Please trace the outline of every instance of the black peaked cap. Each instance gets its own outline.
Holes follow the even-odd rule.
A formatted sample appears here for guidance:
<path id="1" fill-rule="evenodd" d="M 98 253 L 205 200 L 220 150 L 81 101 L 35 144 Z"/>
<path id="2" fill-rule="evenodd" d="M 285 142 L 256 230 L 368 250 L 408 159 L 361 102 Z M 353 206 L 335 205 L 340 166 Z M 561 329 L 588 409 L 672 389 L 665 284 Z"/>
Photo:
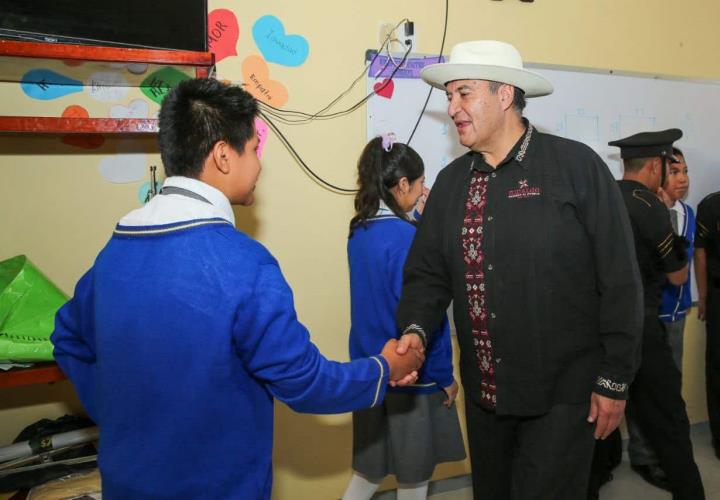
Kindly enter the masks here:
<path id="1" fill-rule="evenodd" d="M 608 145 L 620 147 L 621 153 L 621 158 L 625 159 L 659 157 L 669 157 L 674 163 L 678 160 L 672 155 L 673 143 L 681 138 L 683 134 L 681 130 L 676 128 L 672 128 L 663 131 L 638 133 L 625 138 L 609 142 Z"/>

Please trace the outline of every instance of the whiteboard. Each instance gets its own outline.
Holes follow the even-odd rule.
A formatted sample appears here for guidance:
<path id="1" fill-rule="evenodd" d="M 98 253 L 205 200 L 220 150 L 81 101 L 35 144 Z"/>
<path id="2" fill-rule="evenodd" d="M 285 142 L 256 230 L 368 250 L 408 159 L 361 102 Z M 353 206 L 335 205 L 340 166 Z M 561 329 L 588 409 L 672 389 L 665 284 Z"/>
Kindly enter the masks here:
<path id="1" fill-rule="evenodd" d="M 626 75 L 605 71 L 584 70 L 528 64 L 528 68 L 544 76 L 554 84 L 555 92 L 549 96 L 528 99 L 524 114 L 539 130 L 583 142 L 595 150 L 606 163 L 615 177 L 620 179 L 622 172 L 618 148 L 608 146 L 607 142 L 639 132 L 680 128 L 684 135 L 675 145 L 683 150 L 689 168 L 690 186 L 686 202 L 695 209 L 705 195 L 720 189 L 720 157 L 711 152 L 720 141 L 720 83 L 692 81 L 635 75 Z M 389 131 L 395 132 L 399 142 L 407 142 L 430 89 L 419 77 L 408 72 L 395 76 L 393 93 L 390 97 L 372 96 L 367 105 L 367 139 Z M 428 186 L 432 185 L 439 171 L 453 159 L 468 151 L 459 144 L 455 129 L 446 113 L 447 101 L 444 92 L 435 89 L 411 143 L 424 160 Z M 387 75 L 387 71 L 381 75 L 369 72 L 366 85 L 369 91 Z M 693 284 L 693 300 L 697 293 Z"/>

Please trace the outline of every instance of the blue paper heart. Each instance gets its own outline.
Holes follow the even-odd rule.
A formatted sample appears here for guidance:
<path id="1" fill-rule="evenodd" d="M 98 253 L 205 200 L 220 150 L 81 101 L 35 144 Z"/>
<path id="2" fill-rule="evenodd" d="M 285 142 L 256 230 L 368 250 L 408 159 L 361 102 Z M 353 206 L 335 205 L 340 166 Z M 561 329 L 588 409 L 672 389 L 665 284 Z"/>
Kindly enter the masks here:
<path id="1" fill-rule="evenodd" d="M 141 204 L 145 204 L 148 200 L 149 202 L 148 195 L 150 190 L 151 184 L 150 180 L 143 183 L 138 191 L 138 198 Z M 159 181 L 156 181 L 156 190 L 159 192 L 163 184 Z"/>
<path id="2" fill-rule="evenodd" d="M 24 93 L 32 98 L 42 100 L 50 100 L 54 99 L 78 92 L 82 92 L 83 88 L 83 83 L 64 76 L 48 69 L 35 69 L 26 73 L 21 80 L 21 87 Z"/>
<path id="3" fill-rule="evenodd" d="M 281 21 L 273 15 L 267 15 L 258 19 L 253 26 L 252 31 L 254 39 L 264 58 L 268 61 L 287 66 L 298 66 L 304 63 L 307 58 L 309 51 L 309 46 L 307 40 L 303 37 L 299 35 L 285 35 L 284 27 Z"/>

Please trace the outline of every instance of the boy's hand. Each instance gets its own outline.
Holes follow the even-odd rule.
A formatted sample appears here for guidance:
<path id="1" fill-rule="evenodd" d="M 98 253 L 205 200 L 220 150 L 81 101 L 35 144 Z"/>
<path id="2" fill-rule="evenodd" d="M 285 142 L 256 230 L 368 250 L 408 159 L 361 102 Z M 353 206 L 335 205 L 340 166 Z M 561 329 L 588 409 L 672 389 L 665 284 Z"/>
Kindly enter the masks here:
<path id="1" fill-rule="evenodd" d="M 447 408 L 451 408 L 457 396 L 459 388 L 457 383 L 454 379 L 451 385 L 447 387 L 443 388 L 443 389 L 447 396 L 447 399 L 443 403 Z"/>
<path id="2" fill-rule="evenodd" d="M 381 353 L 386 360 L 390 368 L 390 373 L 389 378 L 391 386 L 400 385 L 408 385 L 414 383 L 417 379 L 418 375 L 417 371 L 421 367 L 424 360 L 424 354 L 417 349 L 411 348 L 404 354 L 397 354 L 397 339 L 391 339 L 385 345 Z"/>

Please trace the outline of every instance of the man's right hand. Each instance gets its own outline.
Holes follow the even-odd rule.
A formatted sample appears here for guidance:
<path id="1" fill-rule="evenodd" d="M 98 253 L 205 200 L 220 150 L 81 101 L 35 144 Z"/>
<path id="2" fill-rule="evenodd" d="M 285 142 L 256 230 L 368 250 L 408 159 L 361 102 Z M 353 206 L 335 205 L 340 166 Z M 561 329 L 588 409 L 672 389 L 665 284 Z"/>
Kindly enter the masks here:
<path id="1" fill-rule="evenodd" d="M 417 372 L 424 361 L 425 357 L 422 351 L 411 347 L 400 353 L 398 349 L 398 341 L 395 339 L 390 339 L 385 345 L 381 353 L 387 362 L 390 368 L 390 373 L 389 378 L 391 385 L 407 385 L 415 382 L 418 376 Z"/>
<path id="2" fill-rule="evenodd" d="M 698 298 L 698 309 L 697 316 L 699 320 L 704 321 L 705 321 L 706 317 L 705 306 L 706 308 L 706 299 L 702 297 Z"/>

